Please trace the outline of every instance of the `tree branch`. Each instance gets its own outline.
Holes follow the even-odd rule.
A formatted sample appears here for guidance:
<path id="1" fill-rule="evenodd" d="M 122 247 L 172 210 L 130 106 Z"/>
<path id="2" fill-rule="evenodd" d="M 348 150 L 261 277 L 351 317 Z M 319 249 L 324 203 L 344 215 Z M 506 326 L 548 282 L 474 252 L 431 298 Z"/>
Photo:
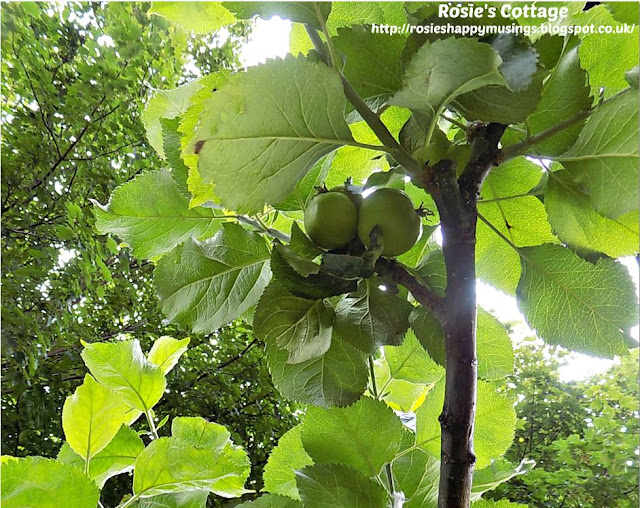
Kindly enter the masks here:
<path id="1" fill-rule="evenodd" d="M 384 124 L 376 113 L 371 110 L 343 74 L 336 69 L 341 79 L 345 95 L 347 99 L 354 107 L 383 144 L 391 150 L 389 153 L 411 176 L 418 175 L 421 170 L 421 164 L 412 157 L 397 141 Z M 308 34 L 321 60 L 328 65 L 329 59 L 330 58 L 323 42 L 315 29 L 305 25 Z"/>
<path id="2" fill-rule="evenodd" d="M 444 309 L 444 298 L 442 297 L 426 286 L 419 283 L 417 279 L 400 263 L 394 260 L 383 258 L 379 258 L 375 265 L 376 272 L 383 277 L 388 279 L 394 283 L 401 285 L 407 289 L 419 303 L 429 310 L 436 318 L 443 322 L 445 314 Z"/>
<path id="3" fill-rule="evenodd" d="M 522 141 L 513 145 L 504 148 L 502 155 L 502 160 L 506 161 L 518 156 L 527 154 L 528 149 L 579 122 L 586 119 L 601 106 L 632 90 L 631 88 L 626 88 L 605 100 L 588 110 L 580 112 L 566 120 L 530 137 L 526 138 Z"/>

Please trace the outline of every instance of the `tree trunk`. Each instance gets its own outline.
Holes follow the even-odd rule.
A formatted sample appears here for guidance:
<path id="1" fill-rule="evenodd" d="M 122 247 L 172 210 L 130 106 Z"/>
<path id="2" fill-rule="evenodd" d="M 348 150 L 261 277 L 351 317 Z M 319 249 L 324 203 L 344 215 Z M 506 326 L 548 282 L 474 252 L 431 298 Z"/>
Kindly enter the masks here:
<path id="1" fill-rule="evenodd" d="M 475 215 L 472 222 L 464 227 L 443 227 L 443 249 L 447 269 L 446 316 L 444 325 L 446 360 L 446 382 L 444 407 L 439 419 L 441 424 L 441 459 L 439 508 L 457 508 L 469 506 L 475 458 L 473 447 L 474 422 L 476 406 L 476 384 L 477 374 L 476 341 L 475 247 Z"/>
<path id="2" fill-rule="evenodd" d="M 427 170 L 423 183 L 434 199 L 440 215 L 443 238 L 443 251 L 447 272 L 447 286 L 444 305 L 443 326 L 445 338 L 445 356 L 446 378 L 444 407 L 439 419 L 441 426 L 441 461 L 438 508 L 469 508 L 475 458 L 473 445 L 477 376 L 476 339 L 476 293 L 475 254 L 477 211 L 477 200 L 483 180 L 493 166 L 499 163 L 500 152 L 497 146 L 506 126 L 498 124 L 478 124 L 473 125 L 468 134 L 471 142 L 471 154 L 469 162 L 457 180 L 454 163 L 445 159 Z"/>

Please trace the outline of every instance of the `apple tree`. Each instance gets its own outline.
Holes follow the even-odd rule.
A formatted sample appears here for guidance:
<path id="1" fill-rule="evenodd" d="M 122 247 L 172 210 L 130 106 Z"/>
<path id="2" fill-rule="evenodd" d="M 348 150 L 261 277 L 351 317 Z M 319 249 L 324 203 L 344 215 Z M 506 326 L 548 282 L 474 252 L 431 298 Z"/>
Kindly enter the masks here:
<path id="1" fill-rule="evenodd" d="M 167 162 L 116 188 L 107 204 L 94 204 L 98 231 L 118 237 L 138 257 L 155 263 L 154 282 L 166 318 L 197 333 L 211 332 L 239 317 L 251 317 L 256 335 L 266 342 L 266 359 L 275 385 L 283 396 L 307 407 L 301 424 L 283 436 L 264 469 L 265 495 L 240 506 L 430 507 L 519 506 L 482 499 L 482 494 L 532 466 L 527 461 L 515 466 L 501 459 L 511 444 L 516 420 L 512 399 L 499 389 L 500 381 L 513 371 L 513 351 L 505 328 L 475 300 L 478 279 L 515 298 L 530 327 L 547 343 L 604 358 L 627 354 L 634 343 L 628 332 L 637 322 L 636 290 L 626 269 L 615 259 L 638 252 L 638 44 L 637 7 L 604 4 L 583 12 L 581 3 L 570 3 L 570 17 L 564 21 L 492 19 L 477 24 L 559 27 L 559 23 L 613 26 L 635 22 L 630 33 L 529 36 L 503 34 L 471 38 L 446 35 L 374 34 L 370 25 L 443 24 L 433 3 L 155 3 L 150 12 L 194 32 L 215 31 L 238 19 L 281 17 L 292 21 L 290 54 L 240 72 L 211 74 L 177 88 L 159 91 L 144 110 L 148 139 Z M 240 496 L 242 489 L 215 489 L 217 478 L 201 477 L 186 452 L 173 462 L 188 471 L 172 492 L 208 491 Z M 133 503 L 169 490 L 140 490 L 135 468 L 152 463 L 146 450 L 135 461 Z M 182 446 L 199 447 L 186 425 L 177 424 L 176 448 L 162 449 L 162 460 Z M 229 467 L 237 479 L 243 475 L 240 458 Z M 153 423 L 150 407 L 133 405 Z M 409 200 L 416 212 L 398 212 Z M 320 206 L 327 189 L 333 205 Z M 96 362 L 109 363 L 114 357 L 96 355 Z M 220 450 L 217 436 L 206 444 Z M 346 213 L 330 213 L 333 206 L 343 207 Z M 421 238 L 412 237 L 416 220 Z M 396 198 L 370 200 L 389 193 Z"/>

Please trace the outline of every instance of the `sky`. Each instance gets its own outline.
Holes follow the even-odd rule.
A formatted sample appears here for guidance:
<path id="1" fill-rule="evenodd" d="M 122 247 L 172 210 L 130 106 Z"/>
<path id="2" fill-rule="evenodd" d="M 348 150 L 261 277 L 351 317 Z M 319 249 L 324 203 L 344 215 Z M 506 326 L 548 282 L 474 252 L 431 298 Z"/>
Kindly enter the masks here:
<path id="1" fill-rule="evenodd" d="M 269 20 L 257 19 L 249 41 L 241 50 L 240 61 L 245 68 L 264 63 L 268 58 L 283 57 L 287 54 L 289 46 L 289 34 L 292 22 L 274 17 Z M 478 301 L 482 302 L 484 308 L 500 320 L 504 322 L 519 322 L 512 336 L 514 340 L 534 335 L 525 322 L 523 317 L 518 308 L 515 298 L 508 296 L 490 286 L 479 281 L 477 286 L 478 296 Z M 560 376 L 563 381 L 583 380 L 593 375 L 603 372 L 616 361 L 595 358 L 577 353 L 572 353 L 565 366 L 560 369 Z M 620 261 L 628 268 L 638 291 L 638 264 L 634 258 L 625 258 Z M 632 336 L 638 341 L 638 326 L 632 330 Z"/>

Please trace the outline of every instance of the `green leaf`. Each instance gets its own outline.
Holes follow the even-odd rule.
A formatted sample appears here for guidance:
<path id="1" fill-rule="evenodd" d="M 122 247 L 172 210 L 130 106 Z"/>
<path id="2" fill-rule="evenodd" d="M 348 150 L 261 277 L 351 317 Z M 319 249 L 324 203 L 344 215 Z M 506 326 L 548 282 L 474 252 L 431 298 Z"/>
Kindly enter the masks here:
<path id="1" fill-rule="evenodd" d="M 96 227 L 101 234 L 113 234 L 118 236 L 132 248 L 133 254 L 137 257 L 149 259 L 163 254 L 190 237 L 207 238 L 219 229 L 223 216 L 212 209 L 198 207 L 189 209 L 189 202 L 168 170 L 160 170 L 140 174 L 135 179 L 115 188 L 106 207 L 95 202 Z"/>
<path id="2" fill-rule="evenodd" d="M 533 77 L 537 71 L 538 54 L 534 46 L 524 37 L 518 37 L 512 34 L 500 34 L 492 40 L 491 45 L 498 53 L 502 59 L 502 63 L 499 68 L 509 89 L 515 92 L 519 92 L 529 88 L 533 81 Z"/>
<path id="3" fill-rule="evenodd" d="M 66 439 L 72 449 L 86 461 L 91 459 L 108 445 L 116 435 L 122 424 L 128 421 L 127 413 L 128 407 L 117 394 L 96 382 L 94 378 L 87 374 L 82 385 L 77 388 L 72 396 L 67 397 L 62 410 L 62 425 Z"/>
<path id="4" fill-rule="evenodd" d="M 602 2 L 611 13 L 615 20 L 622 23 L 633 24 L 638 24 L 639 20 L 639 5 L 635 2 L 622 2 L 608 1 L 606 2 Z"/>
<path id="5" fill-rule="evenodd" d="M 476 412 L 474 445 L 478 469 L 488 466 L 493 459 L 500 458 L 510 446 L 513 440 L 516 418 L 512 401 L 503 395 L 497 392 L 493 385 L 484 381 L 478 381 L 477 392 L 477 408 Z M 416 445 L 436 458 L 440 458 L 440 440 L 441 430 L 438 415 L 442 412 L 445 384 L 444 379 L 437 383 L 427 395 L 425 402 L 416 412 Z"/>
<path id="6" fill-rule="evenodd" d="M 236 508 L 303 508 L 302 502 L 278 495 L 274 494 L 266 494 L 252 501 L 248 501 L 237 506 Z"/>
<path id="7" fill-rule="evenodd" d="M 495 318 L 490 314 L 482 309 L 478 309 L 477 320 L 477 345 L 478 367 L 478 377 L 482 379 L 491 380 L 501 379 L 513 373 L 515 359 L 511 340 L 504 326 Z"/>
<path id="8" fill-rule="evenodd" d="M 479 120 L 507 124 L 513 124 L 521 122 L 534 111 L 541 98 L 542 82 L 546 74 L 538 65 L 538 54 L 536 50 L 526 38 L 515 36 L 511 34 L 500 34 L 492 40 L 491 45 L 500 55 L 502 62 L 499 69 L 505 81 L 505 85 L 493 85 L 480 88 L 462 95 L 456 99 L 455 106 L 464 116 L 469 121 Z"/>
<path id="9" fill-rule="evenodd" d="M 248 491 L 243 488 L 250 471 L 250 463 L 244 450 L 229 443 L 221 450 L 214 450 L 193 446 L 191 442 L 177 437 L 164 437 L 153 440 L 138 457 L 134 467 L 133 490 L 135 495 L 144 498 L 162 494 L 203 490 L 207 490 L 220 496 L 229 498 L 241 496 Z"/>
<path id="10" fill-rule="evenodd" d="M 398 378 L 392 376 L 389 370 L 389 366 L 385 359 L 379 358 L 374 361 L 374 373 L 376 382 L 381 399 L 393 410 L 404 412 L 413 412 L 422 404 L 427 393 L 430 387 L 426 383 L 438 379 L 442 374 L 438 372 L 427 372 L 423 383 L 416 383 Z"/>
<path id="11" fill-rule="evenodd" d="M 329 2 L 224 2 L 224 5 L 240 19 L 249 19 L 255 16 L 259 16 L 263 19 L 269 19 L 274 16 L 278 16 L 282 19 L 287 19 L 297 23 L 306 23 L 317 29 L 322 29 L 317 15 L 319 14 L 325 22 L 333 5 Z"/>
<path id="12" fill-rule="evenodd" d="M 99 492 L 95 483 L 74 466 L 61 463 L 55 460 L 41 457 L 27 457 L 2 463 L 1 501 L 4 508 L 12 508 L 36 507 L 41 508 L 59 508 L 63 499 L 66 508 L 85 508 L 97 506 L 99 499 Z"/>
<path id="13" fill-rule="evenodd" d="M 181 143 L 181 134 L 179 131 L 180 118 L 177 117 L 172 119 L 160 118 L 160 122 L 162 130 L 163 150 L 172 172 L 174 178 L 181 192 L 186 195 L 189 194 L 187 182 L 189 169 L 184 162 L 181 155 L 182 148 Z"/>
<path id="14" fill-rule="evenodd" d="M 524 121 L 529 115 L 535 111 L 541 99 L 543 80 L 547 73 L 541 69 L 533 76 L 530 86 L 523 90 L 515 93 L 505 86 L 486 86 L 464 94 L 457 98 L 454 103 L 455 108 L 469 121 L 481 120 L 487 122 L 495 122 L 507 124 L 515 124 Z"/>
<path id="15" fill-rule="evenodd" d="M 368 354 L 373 354 L 381 345 L 400 345 L 409 326 L 408 317 L 413 307 L 409 302 L 394 294 L 392 287 L 382 291 L 378 286 L 383 283 L 376 278 L 361 280 L 357 291 L 346 296 L 336 305 L 335 328 L 339 336 L 356 348 Z"/>
<path id="16" fill-rule="evenodd" d="M 519 306 L 530 326 L 536 329 L 537 335 L 549 343 L 561 345 L 569 349 L 601 357 L 611 357 L 618 354 L 626 354 L 625 331 L 637 324 L 637 299 L 634 285 L 625 267 L 610 259 L 601 259 L 594 265 L 578 257 L 568 249 L 558 246 L 545 245 L 521 249 L 522 261 L 522 275 L 517 292 Z"/>
<path id="17" fill-rule="evenodd" d="M 228 445 L 231 436 L 229 431 L 223 426 L 218 424 L 209 422 L 200 417 L 175 417 L 172 422 L 171 432 L 172 436 L 179 438 L 200 449 L 206 449 L 215 452 L 219 452 Z"/>
<path id="18" fill-rule="evenodd" d="M 143 442 L 136 431 L 123 424 L 115 436 L 107 446 L 90 460 L 88 473 L 101 489 L 109 478 L 133 470 L 134 463 L 137 457 L 145 447 Z M 85 463 L 84 459 L 73 451 L 66 441 L 59 451 L 57 458 L 59 462 L 71 464 L 84 471 Z"/>
<path id="19" fill-rule="evenodd" d="M 150 409 L 162 398 L 166 385 L 166 381 L 161 368 L 153 364 L 144 356 L 138 340 L 133 340 L 108 343 L 96 343 L 86 344 L 81 356 L 94 377 L 103 385 L 117 392 L 125 403 L 131 407 L 140 411 L 145 412 Z"/>
<path id="20" fill-rule="evenodd" d="M 393 473 L 397 483 L 397 489 L 403 492 L 407 501 L 404 505 L 405 508 L 437 508 L 440 468 L 440 461 L 420 449 L 417 449 L 400 457 L 393 462 Z"/>
<path id="21" fill-rule="evenodd" d="M 471 491 L 471 501 L 477 501 L 484 492 L 495 489 L 499 485 L 517 476 L 525 474 L 531 471 L 535 465 L 535 461 L 531 460 L 525 459 L 516 467 L 503 459 L 499 459 L 484 468 L 474 471 L 473 483 Z"/>
<path id="22" fill-rule="evenodd" d="M 442 368 L 426 353 L 424 349 L 418 341 L 413 331 L 409 330 L 402 345 L 398 346 L 386 346 L 384 349 L 384 356 L 388 364 L 390 376 L 395 379 L 401 379 L 420 384 L 429 384 L 437 380 L 442 376 L 443 372 Z"/>
<path id="23" fill-rule="evenodd" d="M 346 2 L 337 2 L 333 3 L 331 13 L 327 22 L 327 26 L 331 35 L 335 35 L 339 27 L 346 27 L 356 25 L 387 24 L 392 24 L 401 25 L 407 21 L 404 3 L 398 2 Z M 400 38 L 399 33 L 394 36 Z"/>
<path id="24" fill-rule="evenodd" d="M 151 145 L 163 159 L 165 156 L 163 138 L 163 130 L 160 119 L 173 119 L 179 117 L 186 112 L 192 103 L 192 99 L 197 93 L 203 89 L 205 82 L 203 77 L 202 79 L 194 80 L 186 84 L 171 90 L 159 90 L 155 94 L 148 102 L 142 115 L 142 120 L 144 124 L 148 139 Z M 163 2 L 159 5 L 167 5 L 167 3 Z"/>
<path id="25" fill-rule="evenodd" d="M 358 277 L 355 273 L 346 277 L 331 273 L 326 261 L 328 255 L 324 254 L 322 263 L 318 269 L 319 273 L 306 276 L 300 274 L 301 266 L 296 260 L 294 269 L 290 262 L 296 255 L 289 249 L 281 245 L 274 245 L 271 255 L 270 264 L 274 279 L 278 281 L 282 286 L 292 293 L 303 298 L 320 299 L 350 292 L 356 290 Z M 305 267 L 311 268 L 308 261 L 298 257 L 299 260 L 306 261 Z M 349 256 L 343 258 L 352 258 L 355 262 L 355 257 Z M 362 264 L 362 258 L 358 258 L 360 263 Z"/>
<path id="26" fill-rule="evenodd" d="M 404 84 L 403 89 L 396 93 L 390 103 L 426 113 L 435 120 L 444 107 L 459 95 L 487 85 L 504 85 L 504 79 L 498 69 L 502 62 L 498 54 L 491 46 L 472 39 L 458 39 L 453 38 L 427 42 L 418 50 L 409 63 L 403 80 Z"/>
<path id="27" fill-rule="evenodd" d="M 298 182 L 293 190 L 285 200 L 275 205 L 276 209 L 284 211 L 292 211 L 305 210 L 311 198 L 315 196 L 316 192 L 315 188 L 320 187 L 328 175 L 335 153 L 335 151 L 318 160 L 305 176 Z"/>
<path id="28" fill-rule="evenodd" d="M 234 75 L 224 87 L 205 101 L 200 123 L 189 147 L 199 154 L 198 169 L 205 182 L 214 182 L 216 193 L 227 208 L 243 212 L 259 211 L 264 203 L 277 203 L 286 198 L 298 182 L 318 159 L 343 144 L 353 144 L 352 136 L 344 119 L 345 98 L 339 76 L 326 66 L 314 64 L 301 57 L 289 56 L 283 60 L 271 60 L 266 64 L 254 67 L 245 72 Z"/>
<path id="29" fill-rule="evenodd" d="M 165 375 L 170 372 L 177 363 L 182 354 L 187 351 L 190 340 L 190 338 L 186 338 L 181 340 L 177 340 L 167 336 L 162 336 L 154 342 L 151 349 L 148 354 L 148 358 L 151 363 L 160 367 Z"/>
<path id="30" fill-rule="evenodd" d="M 256 336 L 280 349 L 284 349 L 289 353 L 287 362 L 295 364 L 318 358 L 324 355 L 331 345 L 332 325 L 334 312 L 331 306 L 322 300 L 307 300 L 291 294 L 279 284 L 272 282 L 266 289 L 259 301 L 254 316 L 254 328 Z"/>
<path id="31" fill-rule="evenodd" d="M 384 99 L 391 95 L 401 88 L 403 68 L 401 56 L 405 41 L 405 37 L 398 35 L 385 38 L 371 32 L 371 27 L 365 26 L 357 26 L 347 29 L 343 28 L 338 30 L 338 35 L 333 40 L 334 47 L 345 62 L 343 73 L 361 97 L 365 99 L 380 98 Z M 368 9 L 375 8 L 373 4 L 367 4 Z"/>
<path id="32" fill-rule="evenodd" d="M 154 279 L 163 310 L 169 319 L 182 325 L 191 327 L 192 331 L 209 333 L 234 320 L 255 304 L 269 280 L 269 253 L 266 242 L 261 236 L 247 231 L 237 224 L 225 224 L 215 237 L 203 244 L 191 239 L 179 246 L 161 259 L 155 270 Z"/>
<path id="33" fill-rule="evenodd" d="M 556 171 L 549 174 L 549 178 L 546 184 L 545 199 L 545 206 L 550 223 L 558 237 L 564 242 L 572 247 L 589 251 L 597 251 L 614 258 L 624 256 L 633 255 L 637 252 L 639 243 L 638 226 L 638 211 L 632 211 L 625 214 L 616 219 L 609 219 L 595 211 L 590 199 L 575 185 L 567 171 Z"/>
<path id="34" fill-rule="evenodd" d="M 547 242 L 557 242 L 551 231 L 542 202 L 535 195 L 527 195 L 539 182 L 542 176 L 541 168 L 523 158 L 517 158 L 492 169 L 485 181 L 481 193 L 481 200 L 478 205 L 479 213 L 504 235 L 518 247 L 537 245 Z M 477 228 L 476 265 L 479 278 L 508 294 L 514 294 L 520 275 L 520 263 L 517 253 L 480 219 Z"/>
<path id="35" fill-rule="evenodd" d="M 400 448 L 403 435 L 403 426 L 401 421 L 385 403 L 368 397 L 363 397 L 350 407 L 325 409 L 309 407 L 302 425 L 302 441 L 305 449 L 316 464 L 329 463 L 337 463 L 347 465 L 370 477 L 377 475 L 384 464 L 391 461 Z"/>
<path id="36" fill-rule="evenodd" d="M 440 323 L 430 311 L 424 307 L 420 306 L 413 309 L 409 319 L 411 327 L 415 334 L 417 339 L 433 361 L 440 365 L 444 365 L 445 354 L 444 347 L 444 335 Z"/>
<path id="37" fill-rule="evenodd" d="M 518 503 L 514 503 L 510 501 L 506 500 L 495 501 L 493 500 L 485 500 L 483 499 L 472 503 L 471 508 L 527 508 L 528 505 Z"/>
<path id="38" fill-rule="evenodd" d="M 368 374 L 365 355 L 343 341 L 334 334 L 329 349 L 322 357 L 297 364 L 287 364 L 288 351 L 278 349 L 271 345 L 267 345 L 267 360 L 274 384 L 280 393 L 286 398 L 305 404 L 312 404 L 324 407 L 337 406 L 344 406 L 353 403 L 364 393 L 368 378 Z"/>
<path id="39" fill-rule="evenodd" d="M 164 17 L 172 23 L 177 25 L 188 31 L 198 34 L 206 34 L 214 32 L 227 25 L 234 23 L 235 17 L 225 8 L 221 2 L 192 2 L 188 3 L 180 2 L 153 2 L 151 8 L 148 12 L 149 15 L 153 14 Z"/>
<path id="40" fill-rule="evenodd" d="M 579 52 L 581 66 L 589 74 L 589 82 L 593 95 L 599 95 L 601 87 L 605 87 L 605 96 L 609 96 L 627 86 L 624 72 L 638 63 L 639 54 L 638 41 L 638 25 L 634 26 L 631 33 L 615 33 L 619 29 L 623 29 L 622 25 L 613 18 L 604 5 L 598 5 L 576 17 L 576 24 L 584 25 L 607 26 L 612 28 L 613 34 L 604 35 L 596 33 L 589 33 L 581 35 L 582 40 L 580 45 Z"/>
<path id="41" fill-rule="evenodd" d="M 477 324 L 477 342 L 478 378 L 490 380 L 503 378 L 513 372 L 514 362 L 514 355 L 511 340 L 502 324 L 487 312 L 482 309 L 478 309 Z M 445 361 L 444 336 L 441 326 L 434 316 L 425 307 L 415 307 L 410 317 L 411 326 L 420 342 L 429 355 L 438 364 L 444 367 Z"/>
<path id="42" fill-rule="evenodd" d="M 313 461 L 304 448 L 301 438 L 302 425 L 297 425 L 284 434 L 279 440 L 277 445 L 271 452 L 264 468 L 263 477 L 265 491 L 299 500 L 300 496 L 297 488 L 296 481 L 295 471 L 302 469 L 307 466 L 313 465 Z"/>
<path id="43" fill-rule="evenodd" d="M 171 494 L 164 494 L 138 500 L 132 505 L 136 508 L 206 508 L 209 492 L 205 490 L 193 490 L 193 491 Z"/>
<path id="44" fill-rule="evenodd" d="M 338 464 L 323 464 L 308 467 L 296 473 L 298 486 L 304 506 L 310 508 L 383 508 L 387 506 L 387 494 L 383 487 L 351 468 Z"/>
<path id="45" fill-rule="evenodd" d="M 637 90 L 640 84 L 639 81 L 639 66 L 637 65 L 629 70 L 625 72 L 625 78 L 631 87 Z"/>
<path id="46" fill-rule="evenodd" d="M 587 81 L 587 76 L 580 66 L 577 47 L 566 52 L 562 57 L 544 87 L 541 100 L 536 110 L 527 120 L 531 135 L 537 134 L 591 107 L 592 100 L 589 95 L 590 90 Z M 574 144 L 585 122 L 581 121 L 534 145 L 534 152 L 553 157 L 562 154 Z"/>
<path id="47" fill-rule="evenodd" d="M 638 195 L 639 147 L 637 138 L 638 128 L 638 107 L 637 94 L 627 93 L 607 101 L 596 109 L 587 121 L 575 144 L 565 154 L 555 159 L 561 162 L 578 183 L 586 187 L 598 212 L 607 217 L 616 218 L 629 211 L 638 209 Z"/>

